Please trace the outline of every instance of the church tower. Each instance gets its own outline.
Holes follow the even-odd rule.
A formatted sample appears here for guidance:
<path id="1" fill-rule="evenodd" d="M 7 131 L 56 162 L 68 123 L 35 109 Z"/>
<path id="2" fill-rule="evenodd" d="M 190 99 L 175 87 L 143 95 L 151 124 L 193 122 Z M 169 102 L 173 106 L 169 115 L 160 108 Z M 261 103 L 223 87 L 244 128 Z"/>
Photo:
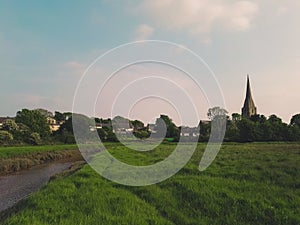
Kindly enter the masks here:
<path id="1" fill-rule="evenodd" d="M 242 116 L 245 117 L 249 118 L 253 115 L 256 115 L 257 113 L 257 108 L 256 108 L 253 100 L 252 97 L 250 85 L 249 77 L 247 74 L 247 85 L 246 96 L 243 108 L 242 109 Z"/>

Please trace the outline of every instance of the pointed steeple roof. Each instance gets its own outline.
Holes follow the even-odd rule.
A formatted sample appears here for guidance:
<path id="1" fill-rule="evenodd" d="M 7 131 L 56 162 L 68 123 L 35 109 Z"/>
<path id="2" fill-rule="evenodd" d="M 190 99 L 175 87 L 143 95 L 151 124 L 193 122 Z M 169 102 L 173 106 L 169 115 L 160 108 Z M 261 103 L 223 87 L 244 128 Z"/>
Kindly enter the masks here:
<path id="1" fill-rule="evenodd" d="M 254 103 L 252 97 L 250 84 L 249 75 L 247 75 L 247 86 L 246 93 L 245 104 L 246 102 L 248 103 L 253 102 L 254 105 Z"/>
<path id="2" fill-rule="evenodd" d="M 249 75 L 247 75 L 247 84 L 246 95 L 244 103 L 244 106 L 242 110 L 242 115 L 248 117 L 249 117 L 256 114 L 256 108 L 253 100 L 251 91 Z"/>

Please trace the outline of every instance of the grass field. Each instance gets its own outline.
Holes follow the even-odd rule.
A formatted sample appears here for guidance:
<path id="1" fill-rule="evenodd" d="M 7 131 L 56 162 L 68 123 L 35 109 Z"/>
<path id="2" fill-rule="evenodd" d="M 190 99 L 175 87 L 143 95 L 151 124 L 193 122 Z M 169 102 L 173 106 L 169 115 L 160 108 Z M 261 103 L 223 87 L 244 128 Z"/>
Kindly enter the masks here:
<path id="1" fill-rule="evenodd" d="M 95 172 L 87 165 L 72 175 L 55 179 L 39 192 L 34 194 L 17 206 L 18 210 L 0 224 L 20 225 L 58 224 L 71 225 L 81 224 L 126 225 L 161 224 L 165 225 L 170 224 L 182 225 L 191 224 L 197 225 L 222 224 L 271 224 L 300 225 L 300 144 L 280 143 L 259 143 L 245 144 L 225 143 L 213 164 L 205 172 L 198 171 L 198 166 L 206 144 L 200 144 L 189 163 L 176 175 L 161 183 L 144 187 L 130 187 L 117 184 L 103 178 Z M 145 153 L 131 151 L 117 144 L 109 144 L 110 152 L 116 157 L 125 162 L 135 165 L 151 164 L 163 159 L 170 154 L 176 145 L 172 144 L 163 144 L 153 151 Z"/>

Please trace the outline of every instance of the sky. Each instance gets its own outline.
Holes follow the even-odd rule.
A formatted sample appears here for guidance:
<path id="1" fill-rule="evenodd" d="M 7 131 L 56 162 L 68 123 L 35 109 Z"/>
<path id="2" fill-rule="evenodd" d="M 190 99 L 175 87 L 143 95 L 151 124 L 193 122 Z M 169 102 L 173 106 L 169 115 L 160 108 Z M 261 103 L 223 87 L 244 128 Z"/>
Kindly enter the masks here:
<path id="1" fill-rule="evenodd" d="M 246 76 L 250 76 L 253 97 L 259 114 L 269 115 L 276 114 L 286 122 L 290 121 L 291 116 L 300 112 L 300 72 L 300 13 L 300 2 L 296 0 L 283 1 L 273 0 L 235 1 L 231 0 L 187 0 L 93 1 L 66 0 L 62 1 L 29 1 L 2 0 L 0 4 L 0 74 L 1 78 L 0 99 L 0 116 L 13 116 L 23 108 L 45 108 L 51 111 L 78 111 L 89 114 L 94 110 L 98 117 L 107 117 L 122 113 L 126 105 L 125 116 L 134 117 L 148 123 L 160 114 L 169 114 L 178 125 L 183 122 L 193 126 L 196 119 L 207 119 L 205 115 L 209 107 L 214 106 L 214 101 L 210 102 L 207 91 L 214 90 L 215 84 L 205 82 L 208 74 L 214 77 L 224 100 L 224 106 L 230 114 L 236 112 L 240 113 L 245 96 Z M 171 57 L 175 66 L 180 65 L 177 69 L 168 65 L 158 65 L 154 63 L 143 63 L 125 68 L 105 84 L 112 69 L 136 59 L 132 54 L 136 54 L 145 60 L 149 51 L 152 59 L 161 59 L 163 54 L 167 60 Z M 117 49 L 86 73 L 88 67 L 100 56 L 110 50 L 124 44 L 148 39 L 165 41 L 165 45 L 143 45 L 139 51 L 129 48 Z M 201 88 L 195 86 L 187 75 L 177 70 L 185 66 L 198 76 Z M 180 113 L 180 108 L 189 107 L 183 104 L 190 99 L 198 114 L 194 118 L 188 109 Z M 72 107 L 79 86 L 82 100 L 86 105 L 82 104 L 80 109 Z M 187 49 L 198 55 L 205 63 L 197 65 L 187 53 Z M 89 84 L 81 85 L 88 74 L 91 74 Z M 135 99 L 124 98 L 135 94 Z M 114 109 L 110 108 L 113 102 L 117 104 Z M 147 92 L 147 87 L 152 87 L 152 92 Z M 168 43 L 179 44 L 176 48 Z M 196 72 L 197 66 L 201 72 Z M 98 87 L 103 87 L 102 93 Z"/>

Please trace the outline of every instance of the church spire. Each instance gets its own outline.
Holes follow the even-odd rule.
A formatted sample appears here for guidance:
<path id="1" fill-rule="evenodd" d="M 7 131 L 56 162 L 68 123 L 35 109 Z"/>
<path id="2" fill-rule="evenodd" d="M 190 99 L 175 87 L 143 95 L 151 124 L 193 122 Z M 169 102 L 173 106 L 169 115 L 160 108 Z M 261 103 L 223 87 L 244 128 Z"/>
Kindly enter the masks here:
<path id="1" fill-rule="evenodd" d="M 246 95 L 243 108 L 242 109 L 242 116 L 249 118 L 250 117 L 257 114 L 257 110 L 256 108 L 252 97 L 250 84 L 249 75 L 247 75 L 247 84 Z"/>
<path id="2" fill-rule="evenodd" d="M 249 75 L 247 75 L 247 83 L 246 96 L 246 100 L 248 100 L 252 99 L 251 91 L 250 84 Z"/>

